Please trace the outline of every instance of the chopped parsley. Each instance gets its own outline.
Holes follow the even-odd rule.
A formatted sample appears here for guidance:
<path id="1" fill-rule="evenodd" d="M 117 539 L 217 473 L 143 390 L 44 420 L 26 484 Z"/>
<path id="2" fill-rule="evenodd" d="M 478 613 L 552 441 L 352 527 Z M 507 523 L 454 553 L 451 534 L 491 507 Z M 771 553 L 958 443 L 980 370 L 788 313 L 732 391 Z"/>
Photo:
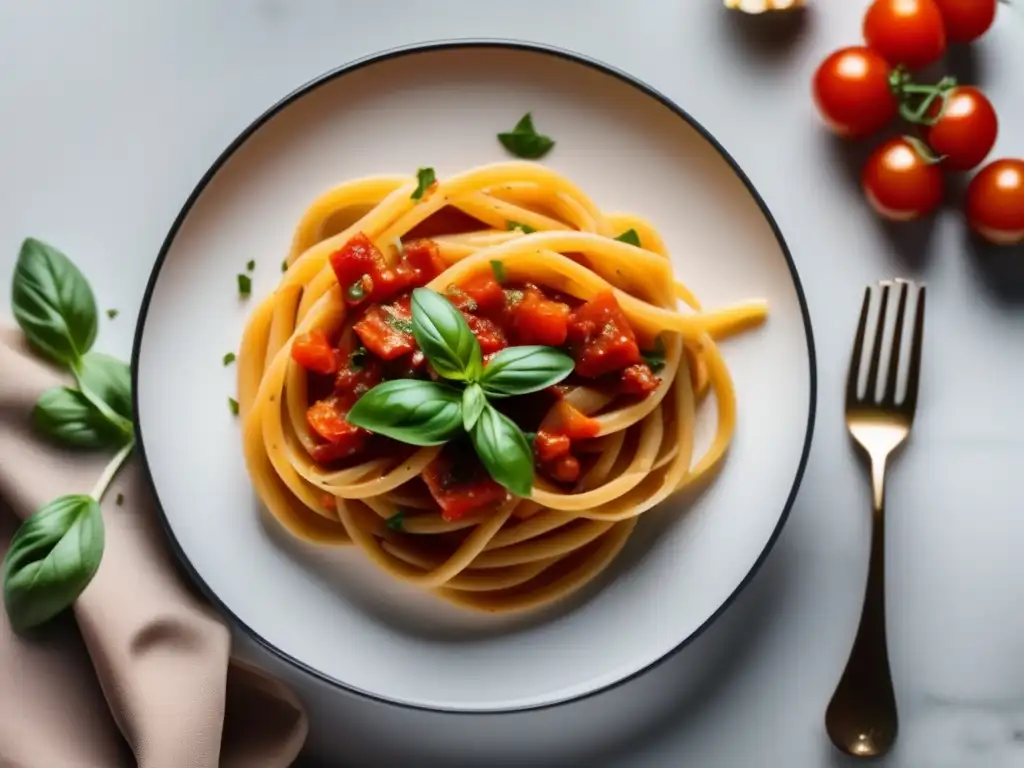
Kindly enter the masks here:
<path id="1" fill-rule="evenodd" d="M 537 231 L 536 229 L 520 222 L 510 220 L 506 222 L 508 231 L 514 231 L 518 230 L 525 234 L 533 233 Z"/>
<path id="2" fill-rule="evenodd" d="M 504 292 L 506 301 L 510 306 L 514 306 L 520 303 L 524 297 L 524 292 L 520 290 L 505 290 Z"/>
<path id="3" fill-rule="evenodd" d="M 403 530 L 403 526 L 405 514 L 404 511 L 399 511 L 394 515 L 386 519 L 386 526 L 392 531 L 399 532 Z"/>
<path id="4" fill-rule="evenodd" d="M 653 349 L 649 351 L 642 351 L 641 355 L 644 361 L 651 369 L 655 373 L 659 372 L 665 365 L 665 345 L 660 335 L 655 340 Z"/>
<path id="5" fill-rule="evenodd" d="M 640 247 L 641 243 L 639 236 L 635 229 L 630 228 L 613 239 L 638 247 Z"/>
<path id="6" fill-rule="evenodd" d="M 223 357 L 223 364 L 225 367 L 231 364 L 236 361 L 236 355 L 232 352 L 228 352 Z"/>
<path id="7" fill-rule="evenodd" d="M 459 287 L 455 285 L 451 285 L 446 290 L 446 294 L 450 297 L 457 297 L 462 303 L 462 308 L 470 312 L 474 312 L 478 310 L 479 306 L 475 300 Z"/>
<path id="8" fill-rule="evenodd" d="M 239 415 L 239 404 L 237 400 L 229 397 L 228 402 L 230 410 L 233 415 Z"/>
<path id="9" fill-rule="evenodd" d="M 249 260 L 246 265 L 246 268 L 248 272 L 253 272 L 255 268 L 255 261 L 253 260 Z"/>
<path id="10" fill-rule="evenodd" d="M 527 112 L 519 121 L 511 131 L 497 134 L 498 141 L 512 154 L 522 159 L 538 159 L 547 153 L 556 143 L 548 136 L 538 133 L 533 124 L 531 113 Z"/>
<path id="11" fill-rule="evenodd" d="M 251 294 L 252 282 L 248 274 L 237 274 L 238 291 L 240 296 L 246 297 Z"/>
<path id="12" fill-rule="evenodd" d="M 366 295 L 366 291 L 362 279 L 351 284 L 346 291 L 348 298 L 356 302 L 361 301 Z"/>
<path id="13" fill-rule="evenodd" d="M 491 260 L 490 265 L 494 274 L 495 279 L 500 283 L 504 282 L 506 278 L 505 268 L 502 262 L 495 260 Z"/>
<path id="14" fill-rule="evenodd" d="M 106 313 L 109 319 L 114 319 L 119 315 L 119 310 L 115 309 L 108 309 Z"/>
<path id="15" fill-rule="evenodd" d="M 387 316 L 386 323 L 393 329 L 399 332 L 412 335 L 413 331 L 413 325 L 411 319 L 402 318 L 397 316 L 392 308 L 388 307 L 383 307 Z"/>
<path id="16" fill-rule="evenodd" d="M 283 260 L 281 263 L 281 272 L 283 273 L 287 272 L 288 268 L 288 264 L 287 260 Z"/>
<path id="17" fill-rule="evenodd" d="M 436 183 L 436 176 L 434 168 L 421 168 L 417 170 L 418 185 L 416 189 L 411 195 L 411 199 L 416 200 L 420 200 L 432 185 Z"/>
<path id="18" fill-rule="evenodd" d="M 117 506 L 122 506 L 125 498 L 123 493 L 118 493 L 116 497 L 115 502 Z"/>

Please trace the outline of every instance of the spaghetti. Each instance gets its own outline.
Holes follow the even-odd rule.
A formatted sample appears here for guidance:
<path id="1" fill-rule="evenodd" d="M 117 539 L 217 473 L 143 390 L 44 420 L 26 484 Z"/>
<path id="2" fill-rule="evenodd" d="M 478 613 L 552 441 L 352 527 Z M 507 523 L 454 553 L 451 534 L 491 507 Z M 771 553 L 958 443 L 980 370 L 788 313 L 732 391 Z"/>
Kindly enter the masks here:
<path id="1" fill-rule="evenodd" d="M 716 470 L 726 451 L 737 419 L 734 388 L 715 341 L 763 322 L 767 308 L 759 301 L 708 312 L 674 275 L 662 237 L 646 220 L 628 213 L 604 213 L 568 179 L 541 164 L 516 161 L 480 166 L 426 186 L 407 176 L 378 176 L 347 182 L 315 199 L 298 224 L 280 285 L 248 319 L 238 358 L 239 400 L 245 458 L 255 489 L 271 513 L 293 536 L 327 545 L 353 544 L 390 575 L 466 607 L 496 612 L 532 608 L 571 594 L 598 575 L 618 554 L 644 512 Z M 576 362 L 573 373 L 555 388 L 494 402 L 526 432 L 534 431 L 535 473 L 529 497 L 520 497 L 493 483 L 464 441 L 420 447 L 373 435 L 344 421 L 345 412 L 373 384 L 398 377 L 436 378 L 409 331 L 407 288 L 419 284 L 444 295 L 465 315 L 486 357 L 508 345 L 540 343 L 569 350 Z M 710 392 L 717 406 L 717 433 L 704 455 L 694 455 L 694 423 Z"/>

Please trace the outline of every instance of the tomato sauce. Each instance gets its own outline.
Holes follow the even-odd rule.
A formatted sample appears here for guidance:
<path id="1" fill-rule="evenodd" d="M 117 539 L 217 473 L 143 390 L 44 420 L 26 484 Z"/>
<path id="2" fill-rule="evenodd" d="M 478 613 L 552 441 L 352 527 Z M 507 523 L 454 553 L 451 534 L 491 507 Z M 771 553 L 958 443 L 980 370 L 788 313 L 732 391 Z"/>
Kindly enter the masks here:
<path id="1" fill-rule="evenodd" d="M 382 381 L 398 378 L 438 378 L 413 338 L 410 291 L 431 281 L 446 268 L 430 235 L 484 228 L 482 223 L 448 207 L 418 226 L 389 259 L 361 232 L 329 257 L 353 321 L 339 339 L 330 339 L 320 330 L 295 338 L 291 351 L 293 359 L 309 372 L 311 401 L 306 420 L 317 441 L 312 458 L 324 465 L 348 464 L 375 455 L 406 451 L 410 448 L 350 424 L 344 418 L 358 398 Z M 597 437 L 601 425 L 563 399 L 567 387 L 580 384 L 605 389 L 626 397 L 646 397 L 660 385 L 660 379 L 643 358 L 633 329 L 611 291 L 599 293 L 585 302 L 531 284 L 500 281 L 493 270 L 468 276 L 444 290 L 447 298 L 461 312 L 481 346 L 485 363 L 497 352 L 510 346 L 538 345 L 562 348 L 575 359 L 575 371 L 561 384 L 535 394 L 494 400 L 493 405 L 515 421 L 524 432 L 532 433 L 536 469 L 554 483 L 571 487 L 583 471 L 572 444 Z M 489 477 L 470 446 L 449 442 L 422 477 L 443 516 L 451 521 L 477 508 L 494 505 L 506 497 L 506 490 Z"/>

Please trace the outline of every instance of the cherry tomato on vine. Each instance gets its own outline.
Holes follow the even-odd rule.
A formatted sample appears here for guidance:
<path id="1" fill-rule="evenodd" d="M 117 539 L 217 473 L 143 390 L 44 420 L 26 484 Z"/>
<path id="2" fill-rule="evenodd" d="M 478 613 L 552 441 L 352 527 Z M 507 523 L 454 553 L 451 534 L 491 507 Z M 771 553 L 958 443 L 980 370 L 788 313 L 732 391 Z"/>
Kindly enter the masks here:
<path id="1" fill-rule="evenodd" d="M 925 139 L 936 154 L 944 156 L 943 165 L 950 170 L 963 171 L 976 167 L 986 158 L 994 145 L 998 134 L 998 120 L 996 112 L 988 99 L 978 89 L 967 86 L 958 86 L 949 91 L 945 108 L 934 124 L 925 129 Z M 940 115 L 941 100 L 937 100 L 930 111 L 931 116 Z"/>
<path id="2" fill-rule="evenodd" d="M 1024 242 L 1024 159 L 999 159 L 984 167 L 970 182 L 966 196 L 966 212 L 970 226 L 981 236 L 995 244 L 1014 244 Z"/>
<path id="3" fill-rule="evenodd" d="M 896 116 L 898 105 L 889 83 L 890 67 L 880 55 L 862 45 L 837 50 L 826 58 L 815 73 L 812 86 L 815 103 L 824 120 L 839 135 L 854 138 L 866 136 L 883 128 Z"/>
<path id="4" fill-rule="evenodd" d="M 862 186 L 869 203 L 882 217 L 896 221 L 907 221 L 926 215 L 935 209 L 942 200 L 944 183 L 942 173 L 938 165 L 925 157 L 913 143 L 903 136 L 888 141 L 877 148 L 867 161 L 862 174 Z"/>
<path id="5" fill-rule="evenodd" d="M 868 46 L 877 52 L 893 66 L 902 64 L 911 69 L 921 68 L 940 59 L 946 51 L 946 34 L 943 19 L 935 0 L 875 0 L 866 12 L 863 22 L 863 34 Z"/>
<path id="6" fill-rule="evenodd" d="M 934 0 L 943 18 L 947 38 L 950 43 L 969 43 L 982 36 L 992 25 L 996 16 L 998 0 Z"/>

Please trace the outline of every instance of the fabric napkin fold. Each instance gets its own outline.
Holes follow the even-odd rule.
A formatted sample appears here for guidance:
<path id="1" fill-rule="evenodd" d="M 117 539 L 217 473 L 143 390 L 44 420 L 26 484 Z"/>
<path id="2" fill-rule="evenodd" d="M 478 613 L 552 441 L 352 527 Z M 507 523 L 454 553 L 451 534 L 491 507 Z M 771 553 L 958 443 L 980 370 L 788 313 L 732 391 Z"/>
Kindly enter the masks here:
<path id="1" fill-rule="evenodd" d="M 17 636 L 0 610 L 0 765 L 22 768 L 110 768 L 137 765 L 141 768 L 275 768 L 292 765 L 304 742 L 309 724 L 301 704 L 283 684 L 231 658 L 229 632 L 222 620 L 181 580 L 166 549 L 152 496 L 136 460 L 127 462 L 102 500 L 106 545 L 98 573 L 73 606 L 73 615 L 62 616 L 30 637 Z M 29 351 L 17 329 L 0 329 L 0 554 L 5 552 L 18 522 L 58 495 L 90 491 L 110 457 L 102 452 L 70 451 L 50 443 L 33 432 L 31 410 L 42 391 L 66 381 Z"/>

